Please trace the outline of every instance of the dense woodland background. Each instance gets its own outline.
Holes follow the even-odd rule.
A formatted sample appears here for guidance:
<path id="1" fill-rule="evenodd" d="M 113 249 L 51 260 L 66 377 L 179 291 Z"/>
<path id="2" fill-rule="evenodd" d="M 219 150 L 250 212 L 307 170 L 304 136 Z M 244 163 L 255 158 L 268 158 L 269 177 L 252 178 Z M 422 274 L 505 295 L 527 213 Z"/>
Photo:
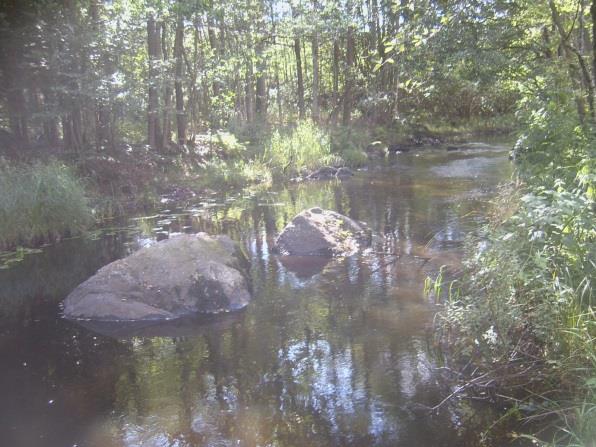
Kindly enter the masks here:
<path id="1" fill-rule="evenodd" d="M 492 117 L 513 112 L 517 97 L 516 83 L 539 63 L 576 64 L 592 52 L 586 4 L 579 16 L 573 3 L 547 6 L 546 2 L 414 1 L 401 0 L 293 1 L 252 0 L 221 2 L 189 0 L 167 1 L 28 1 L 6 0 L 0 18 L 1 117 L 4 145 L 15 151 L 37 146 L 60 147 L 65 151 L 115 151 L 123 143 L 147 143 L 157 149 L 168 149 L 186 142 L 207 129 L 228 128 L 237 131 L 250 127 L 253 132 L 265 124 L 284 125 L 310 116 L 316 123 L 347 126 L 351 123 L 393 125 L 439 121 L 453 124 L 479 117 Z M 573 75 L 584 88 L 593 88 L 589 59 Z M 578 21 L 573 34 L 550 23 L 551 16 Z"/>

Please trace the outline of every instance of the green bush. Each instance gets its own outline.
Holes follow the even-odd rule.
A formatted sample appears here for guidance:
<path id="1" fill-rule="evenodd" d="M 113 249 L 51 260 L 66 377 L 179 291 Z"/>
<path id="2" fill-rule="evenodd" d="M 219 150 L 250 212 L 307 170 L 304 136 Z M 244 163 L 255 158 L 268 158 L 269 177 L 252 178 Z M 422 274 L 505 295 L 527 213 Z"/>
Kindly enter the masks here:
<path id="1" fill-rule="evenodd" d="M 68 167 L 56 162 L 43 163 L 39 162 L 32 165 L 11 166 L 6 163 L 0 164 L 0 248 L 10 249 L 20 245 L 34 245 L 55 240 L 65 236 L 76 234 L 88 227 L 93 221 L 92 213 L 88 205 L 83 186 Z"/>

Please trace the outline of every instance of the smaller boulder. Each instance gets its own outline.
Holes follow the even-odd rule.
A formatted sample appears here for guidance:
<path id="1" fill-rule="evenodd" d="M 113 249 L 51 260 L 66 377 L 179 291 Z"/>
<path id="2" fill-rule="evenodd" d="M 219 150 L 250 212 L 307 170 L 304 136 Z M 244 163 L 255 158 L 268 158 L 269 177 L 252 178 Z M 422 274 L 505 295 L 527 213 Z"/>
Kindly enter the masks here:
<path id="1" fill-rule="evenodd" d="M 306 178 L 309 180 L 323 180 L 340 179 L 344 179 L 353 176 L 354 174 L 349 168 L 345 167 L 336 168 L 334 167 L 321 167 L 307 176 Z"/>
<path id="2" fill-rule="evenodd" d="M 301 212 L 286 226 L 276 240 L 275 247 L 280 254 L 290 256 L 324 256 L 328 257 L 339 256 L 347 256 L 355 253 L 360 249 L 371 244 L 371 232 L 365 224 L 335 212 L 316 207 Z"/>
<path id="3" fill-rule="evenodd" d="M 410 151 L 410 147 L 406 145 L 400 144 L 391 144 L 388 149 L 389 153 L 405 153 Z"/>
<path id="4" fill-rule="evenodd" d="M 353 171 L 346 167 L 341 167 L 337 169 L 336 173 L 336 177 L 340 179 L 350 177 L 354 175 Z"/>
<path id="5" fill-rule="evenodd" d="M 386 156 L 388 149 L 386 145 L 380 141 L 374 141 L 369 144 L 366 148 L 366 153 L 369 158 L 383 158 Z"/>
<path id="6" fill-rule="evenodd" d="M 337 173 L 337 168 L 331 167 L 321 167 L 307 176 L 307 179 L 312 180 L 329 180 L 335 178 Z"/>

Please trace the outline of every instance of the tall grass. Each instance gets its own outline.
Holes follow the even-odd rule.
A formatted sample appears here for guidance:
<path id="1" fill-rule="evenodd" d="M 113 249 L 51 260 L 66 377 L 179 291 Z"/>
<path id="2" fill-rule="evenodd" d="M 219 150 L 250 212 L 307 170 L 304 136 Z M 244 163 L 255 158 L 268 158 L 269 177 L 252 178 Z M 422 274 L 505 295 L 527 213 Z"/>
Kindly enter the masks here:
<path id="1" fill-rule="evenodd" d="M 55 240 L 65 236 L 79 233 L 93 222 L 92 214 L 85 196 L 84 187 L 69 168 L 57 162 L 39 163 L 29 165 L 12 166 L 5 163 L 0 163 L 0 249 L 11 249 L 20 245 L 35 245 Z"/>
<path id="2" fill-rule="evenodd" d="M 299 173 L 305 170 L 312 170 L 325 165 L 342 163 L 341 158 L 331 152 L 330 136 L 310 121 L 302 121 L 293 129 L 289 132 L 285 133 L 275 130 L 272 135 L 263 155 L 263 160 L 273 169 L 276 174 L 283 173 Z"/>

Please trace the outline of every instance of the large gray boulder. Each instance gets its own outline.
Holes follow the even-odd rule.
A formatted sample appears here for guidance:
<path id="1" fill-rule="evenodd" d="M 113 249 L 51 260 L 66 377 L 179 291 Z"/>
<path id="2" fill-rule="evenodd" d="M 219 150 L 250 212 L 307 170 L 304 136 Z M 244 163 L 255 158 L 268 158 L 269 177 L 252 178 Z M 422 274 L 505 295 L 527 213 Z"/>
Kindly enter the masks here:
<path id="1" fill-rule="evenodd" d="M 250 299 L 248 272 L 249 263 L 237 244 L 226 236 L 210 236 L 204 233 L 193 235 L 179 235 L 142 249 L 127 257 L 104 266 L 93 276 L 78 286 L 64 301 L 64 313 L 67 318 L 112 321 L 133 320 L 170 319 L 197 313 L 218 313 L 238 310 L 246 306 Z"/>
<path id="2" fill-rule="evenodd" d="M 336 212 L 315 207 L 301 212 L 285 227 L 276 240 L 275 247 L 279 254 L 293 256 L 347 256 L 353 254 L 363 247 L 369 245 L 371 240 L 371 234 L 366 224 L 357 221 Z"/>

